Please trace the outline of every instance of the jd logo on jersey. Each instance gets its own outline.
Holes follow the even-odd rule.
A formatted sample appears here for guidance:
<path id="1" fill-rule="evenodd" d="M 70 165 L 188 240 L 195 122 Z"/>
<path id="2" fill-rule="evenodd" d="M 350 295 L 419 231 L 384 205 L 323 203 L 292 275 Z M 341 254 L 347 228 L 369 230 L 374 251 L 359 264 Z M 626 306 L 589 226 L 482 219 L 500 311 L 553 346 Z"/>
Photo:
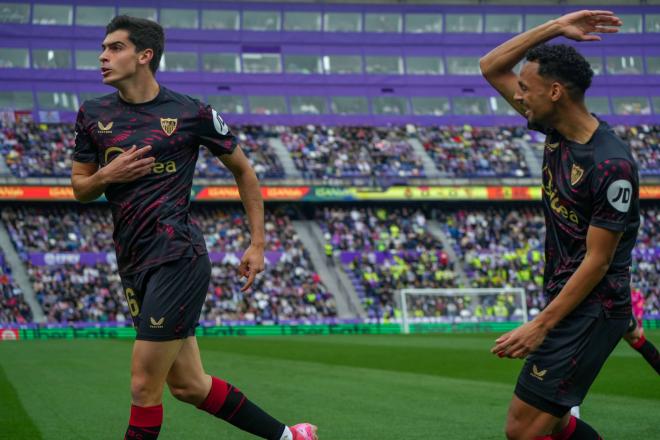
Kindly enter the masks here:
<path id="1" fill-rule="evenodd" d="M 172 135 L 175 130 L 177 126 L 178 120 L 178 118 L 160 118 L 160 120 L 161 126 L 163 130 L 168 137 Z"/>
<path id="2" fill-rule="evenodd" d="M 110 134 L 113 126 L 113 121 L 111 121 L 105 125 L 100 121 L 99 120 L 97 124 L 98 126 L 98 132 L 102 134 Z"/>

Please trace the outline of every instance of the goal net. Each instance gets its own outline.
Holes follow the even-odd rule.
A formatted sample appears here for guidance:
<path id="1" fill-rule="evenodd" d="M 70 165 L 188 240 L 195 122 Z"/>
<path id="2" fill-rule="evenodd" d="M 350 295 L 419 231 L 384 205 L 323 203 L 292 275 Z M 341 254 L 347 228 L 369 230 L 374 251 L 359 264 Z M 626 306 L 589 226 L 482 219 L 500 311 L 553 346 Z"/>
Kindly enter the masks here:
<path id="1" fill-rule="evenodd" d="M 410 333 L 411 325 L 426 325 L 430 323 L 442 323 L 446 324 L 494 322 L 528 322 L 528 314 L 525 290 L 521 288 L 430 288 L 419 289 L 409 288 L 400 290 L 400 302 L 402 331 L 406 334 Z"/>

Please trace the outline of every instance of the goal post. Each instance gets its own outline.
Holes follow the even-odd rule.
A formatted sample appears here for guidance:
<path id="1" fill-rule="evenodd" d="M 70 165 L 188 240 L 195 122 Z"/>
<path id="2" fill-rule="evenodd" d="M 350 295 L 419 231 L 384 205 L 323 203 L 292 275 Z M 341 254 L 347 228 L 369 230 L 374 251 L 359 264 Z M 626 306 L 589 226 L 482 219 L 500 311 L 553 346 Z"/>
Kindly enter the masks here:
<path id="1" fill-rule="evenodd" d="M 526 296 L 524 288 L 503 287 L 505 288 L 407 288 L 399 291 L 403 334 L 410 334 L 410 322 L 424 322 L 429 321 L 427 317 L 410 316 L 409 306 L 416 301 L 411 298 L 430 297 L 445 297 L 453 306 L 455 314 L 437 318 L 445 322 L 454 322 L 458 321 L 471 322 L 478 322 L 478 315 L 468 308 L 458 311 L 456 305 L 451 300 L 457 300 L 463 303 L 468 301 L 474 309 L 481 307 L 482 313 L 484 305 L 511 295 L 518 300 L 515 309 L 520 311 L 519 318 L 524 322 L 528 322 L 528 314 Z M 503 319 L 497 317 L 493 319 Z M 465 301 L 466 297 L 470 300 Z"/>

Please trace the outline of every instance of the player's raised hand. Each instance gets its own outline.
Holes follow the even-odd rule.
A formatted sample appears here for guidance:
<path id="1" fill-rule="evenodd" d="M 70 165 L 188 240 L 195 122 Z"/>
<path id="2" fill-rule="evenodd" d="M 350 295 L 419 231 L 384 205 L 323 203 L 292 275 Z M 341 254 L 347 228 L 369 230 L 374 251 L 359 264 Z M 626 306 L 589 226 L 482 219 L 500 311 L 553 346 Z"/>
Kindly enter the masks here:
<path id="1" fill-rule="evenodd" d="M 256 277 L 256 275 L 264 270 L 264 252 L 263 247 L 251 246 L 246 251 L 243 256 L 238 270 L 241 277 L 246 277 L 247 279 L 246 283 L 241 289 L 242 292 L 247 291 L 252 285 Z"/>
<path id="2" fill-rule="evenodd" d="M 518 358 L 524 358 L 529 354 L 538 348 L 545 338 L 547 334 L 547 330 L 533 321 L 531 321 L 503 335 L 496 340 L 495 346 L 491 349 L 491 353 L 498 355 L 499 357 Z"/>
<path id="3" fill-rule="evenodd" d="M 561 26 L 561 35 L 567 38 L 578 41 L 600 41 L 601 37 L 597 35 L 593 35 L 593 33 L 614 33 L 618 32 L 618 28 L 623 24 L 621 19 L 614 15 L 613 11 L 593 10 L 583 10 L 564 15 L 555 21 Z"/>
<path id="4" fill-rule="evenodd" d="M 106 183 L 120 183 L 133 181 L 141 177 L 150 173 L 155 159 L 154 157 L 145 157 L 143 156 L 151 150 L 151 145 L 139 148 L 135 144 L 131 148 L 123 152 L 117 156 L 106 165 L 102 169 L 103 176 Z"/>

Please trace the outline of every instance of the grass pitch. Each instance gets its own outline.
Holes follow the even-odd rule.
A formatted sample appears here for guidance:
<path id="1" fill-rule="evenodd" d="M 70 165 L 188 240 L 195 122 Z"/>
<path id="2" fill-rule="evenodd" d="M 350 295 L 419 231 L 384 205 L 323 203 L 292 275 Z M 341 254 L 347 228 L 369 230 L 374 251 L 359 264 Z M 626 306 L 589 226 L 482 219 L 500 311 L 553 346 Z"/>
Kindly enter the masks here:
<path id="1" fill-rule="evenodd" d="M 444 334 L 416 336 L 324 336 L 201 338 L 200 345 L 206 370 L 236 385 L 252 400 L 287 424 L 308 421 L 318 424 L 320 440 L 359 439 L 502 439 L 505 415 L 521 362 L 496 358 L 488 352 L 497 334 Z M 0 439 L 118 439 L 123 437 L 129 414 L 129 368 L 131 340 L 70 340 L 66 341 L 28 341 L 0 343 Z M 607 439 L 642 438 L 660 438 L 660 379 L 638 354 L 622 342 L 605 365 L 582 408 L 582 416 Z M 249 439 L 254 438 L 215 418 L 175 400 L 167 392 L 164 401 L 164 423 L 159 439 Z M 660 344 L 660 331 L 648 331 L 647 337 Z"/>

